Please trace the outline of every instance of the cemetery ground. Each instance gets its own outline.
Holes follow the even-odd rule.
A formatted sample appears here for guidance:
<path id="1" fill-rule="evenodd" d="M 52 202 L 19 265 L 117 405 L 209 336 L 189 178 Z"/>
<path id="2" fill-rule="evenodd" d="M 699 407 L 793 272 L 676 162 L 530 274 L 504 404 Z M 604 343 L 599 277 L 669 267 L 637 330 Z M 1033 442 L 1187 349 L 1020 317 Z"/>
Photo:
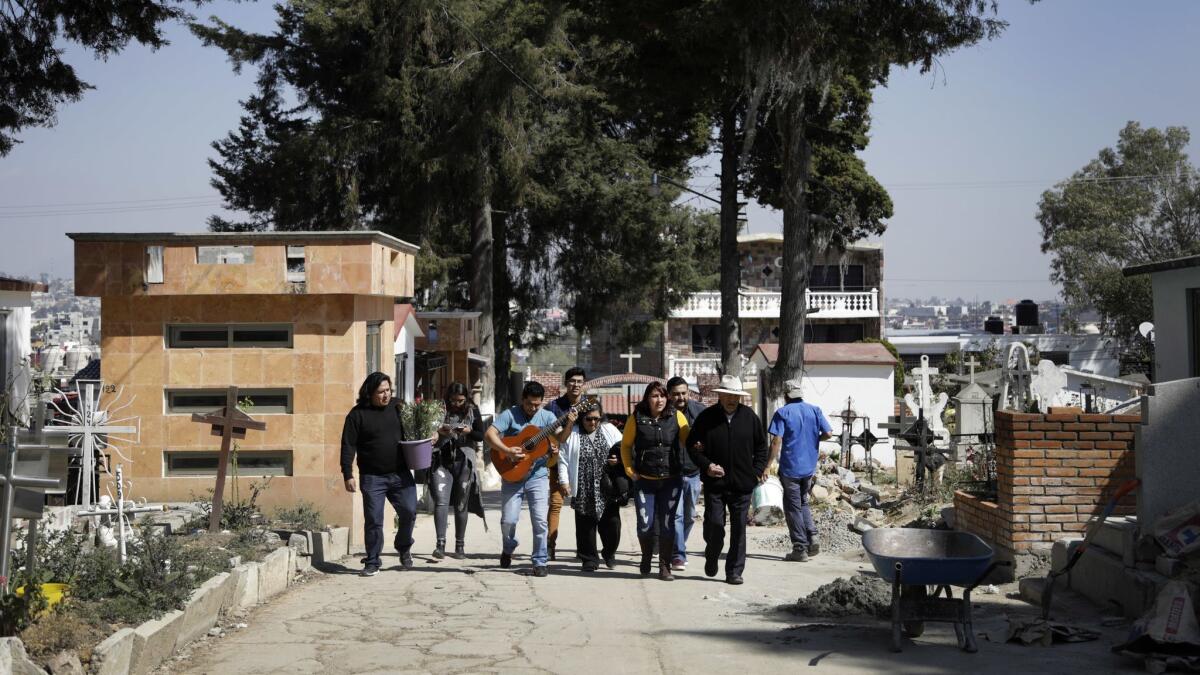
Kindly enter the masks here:
<path id="1" fill-rule="evenodd" d="M 469 525 L 466 560 L 434 560 L 430 555 L 434 538 L 432 517 L 420 515 L 415 532 L 415 570 L 403 571 L 396 555 L 385 547 L 384 570 L 376 577 L 362 578 L 357 555 L 325 569 L 326 573 L 229 622 L 222 637 L 203 638 L 161 668 L 166 673 L 611 672 L 782 672 L 811 667 L 821 672 L 978 673 L 1120 672 L 1137 666 L 1110 653 L 1110 646 L 1120 641 L 1127 626 L 1102 616 L 1100 610 L 1065 591 L 1055 595 L 1054 619 L 1100 632 L 1098 641 L 1042 647 L 1005 644 L 1009 619 L 1032 618 L 1040 610 L 1018 598 L 1016 583 L 973 595 L 979 653 L 959 651 L 951 625 L 932 623 L 899 654 L 889 651 L 890 628 L 886 620 L 867 616 L 819 617 L 795 613 L 796 601 L 835 579 L 873 572 L 860 550 L 818 555 L 806 563 L 784 562 L 774 541 L 785 531 L 783 527 L 750 527 L 745 585 L 731 586 L 703 575 L 701 523 L 692 531 L 689 566 L 670 583 L 638 576 L 633 507 L 622 509 L 622 541 L 615 569 L 584 573 L 574 555 L 574 519 L 569 506 L 563 510 L 557 560 L 549 564 L 550 576 L 540 579 L 524 576 L 530 541 L 528 513 L 523 513 L 518 532 L 521 544 L 512 569 L 499 568 L 498 492 L 487 493 L 489 533 L 474 516 Z"/>

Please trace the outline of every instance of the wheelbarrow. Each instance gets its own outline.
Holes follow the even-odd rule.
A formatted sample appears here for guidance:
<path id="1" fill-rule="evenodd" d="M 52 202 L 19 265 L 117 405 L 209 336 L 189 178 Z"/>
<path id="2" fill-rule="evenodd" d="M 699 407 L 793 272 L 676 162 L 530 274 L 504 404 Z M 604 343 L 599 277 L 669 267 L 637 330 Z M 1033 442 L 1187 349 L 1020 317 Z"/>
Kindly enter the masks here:
<path id="1" fill-rule="evenodd" d="M 903 637 L 916 638 L 923 634 L 925 621 L 953 623 L 959 648 L 972 654 L 977 651 L 972 621 L 971 592 L 998 567 L 1012 565 L 1007 561 L 993 561 L 993 551 L 982 539 L 970 533 L 950 531 L 908 528 L 878 528 L 865 532 L 862 542 L 867 554 L 880 577 L 892 585 L 891 605 L 892 651 L 901 652 Z M 960 598 L 953 598 L 951 586 L 964 587 Z"/>

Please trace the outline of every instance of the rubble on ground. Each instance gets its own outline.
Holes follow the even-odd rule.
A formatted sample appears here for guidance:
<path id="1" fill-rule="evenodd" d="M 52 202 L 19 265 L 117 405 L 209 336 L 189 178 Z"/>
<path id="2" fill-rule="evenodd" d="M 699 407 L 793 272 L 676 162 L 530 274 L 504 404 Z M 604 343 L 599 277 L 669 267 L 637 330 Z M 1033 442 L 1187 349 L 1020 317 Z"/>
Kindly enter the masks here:
<path id="1" fill-rule="evenodd" d="M 820 587 L 804 598 L 800 598 L 792 609 L 794 613 L 807 616 L 826 617 L 842 617 L 856 615 L 864 615 L 885 618 L 890 615 L 891 589 L 887 583 L 880 578 L 859 575 L 848 579 L 838 578 L 831 582 Z"/>

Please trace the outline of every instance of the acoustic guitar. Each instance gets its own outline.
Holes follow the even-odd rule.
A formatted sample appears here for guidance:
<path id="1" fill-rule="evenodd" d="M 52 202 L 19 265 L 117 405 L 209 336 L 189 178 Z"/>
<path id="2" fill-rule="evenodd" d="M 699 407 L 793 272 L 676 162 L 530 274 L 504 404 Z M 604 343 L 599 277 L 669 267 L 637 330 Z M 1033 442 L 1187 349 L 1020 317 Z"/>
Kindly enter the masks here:
<path id="1" fill-rule="evenodd" d="M 495 449 L 491 450 L 492 463 L 504 481 L 515 482 L 525 479 L 537 460 L 549 453 L 555 440 L 553 436 L 560 430 L 571 412 L 581 415 L 599 407 L 596 402 L 583 399 L 558 418 L 554 424 L 540 429 L 532 425 L 527 426 L 519 433 L 513 436 L 502 438 L 504 445 L 510 448 L 520 447 L 524 452 L 524 456 L 518 460 L 511 459 L 508 455 Z"/>

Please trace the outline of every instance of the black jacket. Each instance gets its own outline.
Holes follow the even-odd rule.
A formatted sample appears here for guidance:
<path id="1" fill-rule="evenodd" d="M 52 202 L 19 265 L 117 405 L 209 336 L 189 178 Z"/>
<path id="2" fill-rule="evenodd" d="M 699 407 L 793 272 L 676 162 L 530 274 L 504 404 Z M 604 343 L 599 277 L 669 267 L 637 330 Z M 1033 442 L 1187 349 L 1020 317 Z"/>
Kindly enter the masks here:
<path id="1" fill-rule="evenodd" d="M 356 460 L 360 474 L 382 475 L 409 470 L 399 448 L 399 442 L 404 438 L 397 404 L 392 403 L 382 409 L 368 405 L 355 407 L 346 415 L 341 442 L 340 463 L 343 476 L 347 480 L 352 477 L 352 465 Z"/>
<path id="2" fill-rule="evenodd" d="M 688 399 L 685 409 L 681 411 L 684 415 L 690 425 L 693 424 L 698 415 L 706 409 L 699 401 Z M 682 453 L 681 470 L 681 474 L 685 476 L 694 476 L 699 470 L 692 461 L 689 452 Z"/>
<path id="3" fill-rule="evenodd" d="M 740 404 L 729 421 L 724 409 L 717 404 L 708 408 L 696 417 L 687 438 L 687 446 L 690 457 L 700 471 L 701 479 L 707 490 L 737 493 L 751 493 L 758 484 L 759 477 L 766 469 L 769 457 L 766 435 L 758 417 L 751 408 Z M 719 464 L 726 472 L 722 478 L 715 478 L 708 475 L 709 464 Z"/>

